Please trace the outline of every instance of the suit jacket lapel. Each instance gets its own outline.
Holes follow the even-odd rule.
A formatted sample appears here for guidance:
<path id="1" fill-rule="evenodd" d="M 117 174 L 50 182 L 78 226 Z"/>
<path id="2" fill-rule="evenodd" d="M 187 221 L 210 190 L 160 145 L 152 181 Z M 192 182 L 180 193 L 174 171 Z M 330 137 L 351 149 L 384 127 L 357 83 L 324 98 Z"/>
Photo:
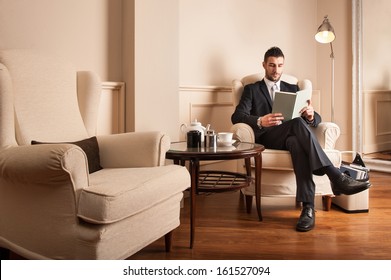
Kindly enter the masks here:
<path id="1" fill-rule="evenodd" d="M 264 95 L 268 102 L 270 109 L 271 111 L 273 106 L 273 101 L 271 99 L 269 91 L 264 80 L 262 79 L 261 83 L 260 84 L 260 88 L 263 95 Z"/>
<path id="2" fill-rule="evenodd" d="M 283 82 L 282 80 L 280 83 L 280 91 L 290 91 L 288 89 Z"/>

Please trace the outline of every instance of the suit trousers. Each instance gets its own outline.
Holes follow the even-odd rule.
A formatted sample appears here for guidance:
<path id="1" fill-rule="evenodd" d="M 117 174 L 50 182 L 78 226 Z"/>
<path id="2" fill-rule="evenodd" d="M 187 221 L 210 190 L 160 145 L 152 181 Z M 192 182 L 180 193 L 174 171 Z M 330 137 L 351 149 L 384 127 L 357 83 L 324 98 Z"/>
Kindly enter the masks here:
<path id="1" fill-rule="evenodd" d="M 313 180 L 313 175 L 318 175 L 320 176 L 325 174 L 325 167 L 331 166 L 332 164 L 320 145 L 316 137 L 307 123 L 303 118 L 297 118 L 284 122 L 280 125 L 261 129 L 256 137 L 256 142 L 264 145 L 266 149 L 286 150 L 290 152 L 292 160 L 297 186 L 296 200 L 300 202 L 308 202 L 313 203 L 315 196 L 315 184 Z"/>

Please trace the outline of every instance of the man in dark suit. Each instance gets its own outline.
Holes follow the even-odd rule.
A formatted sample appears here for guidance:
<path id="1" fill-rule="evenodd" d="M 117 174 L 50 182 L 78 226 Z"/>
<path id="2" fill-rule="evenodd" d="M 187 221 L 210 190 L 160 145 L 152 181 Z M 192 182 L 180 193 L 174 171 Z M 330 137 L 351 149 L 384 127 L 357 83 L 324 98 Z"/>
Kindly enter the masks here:
<path id="1" fill-rule="evenodd" d="M 262 144 L 268 149 L 288 150 L 291 155 L 296 179 L 297 191 L 296 198 L 303 206 L 301 214 L 296 226 L 297 231 L 309 231 L 315 227 L 315 213 L 314 209 L 315 187 L 312 177 L 314 175 L 327 175 L 330 179 L 333 192 L 337 195 L 342 194 L 351 195 L 365 190 L 370 187 L 370 183 L 357 181 L 340 172 L 330 161 L 319 144 L 317 139 L 311 130 L 310 126 L 316 127 L 321 121 L 321 117 L 313 108 L 309 99 L 308 105 L 301 110 L 301 116 L 285 122 L 281 113 L 272 113 L 273 100 L 275 91 L 282 91 L 297 92 L 299 89 L 297 85 L 290 84 L 280 80 L 284 65 L 284 53 L 277 47 L 272 47 L 264 55 L 263 67 L 265 71 L 264 79 L 253 84 L 246 85 L 240 100 L 231 118 L 233 123 L 245 123 L 251 126 L 254 130 L 256 142 Z"/>

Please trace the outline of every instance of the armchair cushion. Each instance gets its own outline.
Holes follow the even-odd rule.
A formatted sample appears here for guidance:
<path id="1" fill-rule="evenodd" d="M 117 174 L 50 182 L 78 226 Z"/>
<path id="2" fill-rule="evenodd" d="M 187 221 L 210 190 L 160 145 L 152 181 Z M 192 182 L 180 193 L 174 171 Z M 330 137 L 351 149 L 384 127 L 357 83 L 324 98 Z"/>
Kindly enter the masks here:
<path id="1" fill-rule="evenodd" d="M 183 167 L 176 165 L 165 165 L 167 166 L 139 168 L 106 168 L 100 171 L 90 175 L 90 186 L 81 191 L 78 208 L 78 217 L 89 222 L 99 224 L 108 224 L 116 222 L 141 212 L 168 199 L 172 194 L 183 192 L 183 185 L 187 186 L 189 178 L 188 173 L 183 171 Z M 170 186 L 170 191 L 160 186 Z"/>
<path id="2" fill-rule="evenodd" d="M 89 172 L 90 174 L 97 171 L 102 169 L 100 162 L 99 148 L 97 140 L 95 136 L 90 138 L 74 142 L 63 142 L 59 143 L 58 144 L 73 144 L 79 147 L 83 150 L 86 155 L 88 162 L 88 166 Z M 31 143 L 32 145 L 41 144 L 57 144 L 58 143 L 43 142 L 32 140 Z"/>

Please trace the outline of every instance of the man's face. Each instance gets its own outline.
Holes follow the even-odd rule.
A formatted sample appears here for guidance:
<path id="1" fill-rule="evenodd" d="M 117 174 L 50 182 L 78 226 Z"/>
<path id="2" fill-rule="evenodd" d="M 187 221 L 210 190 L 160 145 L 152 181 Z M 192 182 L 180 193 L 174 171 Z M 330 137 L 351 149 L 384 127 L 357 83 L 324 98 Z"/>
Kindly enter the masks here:
<path id="1" fill-rule="evenodd" d="M 282 57 L 275 57 L 269 56 L 266 61 L 263 62 L 263 66 L 265 70 L 265 76 L 268 80 L 273 81 L 275 82 L 279 80 L 282 74 L 283 70 L 284 62 L 284 58 Z"/>

